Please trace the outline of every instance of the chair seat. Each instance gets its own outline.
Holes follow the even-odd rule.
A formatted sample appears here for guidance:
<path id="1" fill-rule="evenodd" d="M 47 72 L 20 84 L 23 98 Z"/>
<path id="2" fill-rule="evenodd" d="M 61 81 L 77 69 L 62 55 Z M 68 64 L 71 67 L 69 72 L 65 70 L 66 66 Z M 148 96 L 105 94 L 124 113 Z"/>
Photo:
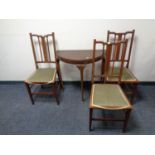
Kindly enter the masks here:
<path id="1" fill-rule="evenodd" d="M 138 80 L 137 79 L 129 69 L 124 67 L 123 70 L 121 81 L 122 82 L 138 82 Z M 108 77 L 107 81 L 115 81 L 113 82 L 118 81 L 118 78 L 116 77 Z M 112 75 L 116 75 L 117 77 L 119 70 L 120 69 L 115 67 L 113 71 L 115 73 Z"/>
<path id="2" fill-rule="evenodd" d="M 119 85 L 115 84 L 94 84 L 92 87 L 92 91 L 90 104 L 90 108 L 97 108 L 113 110 L 124 109 L 128 109 L 132 108 L 132 106 L 125 95 L 124 94 L 122 90 Z"/>
<path id="3" fill-rule="evenodd" d="M 38 69 L 24 82 L 31 83 L 39 83 L 37 84 L 42 83 L 48 83 L 46 84 L 50 83 L 54 83 L 56 78 L 55 79 L 56 75 L 56 69 L 54 68 L 41 68 L 43 69 Z"/>

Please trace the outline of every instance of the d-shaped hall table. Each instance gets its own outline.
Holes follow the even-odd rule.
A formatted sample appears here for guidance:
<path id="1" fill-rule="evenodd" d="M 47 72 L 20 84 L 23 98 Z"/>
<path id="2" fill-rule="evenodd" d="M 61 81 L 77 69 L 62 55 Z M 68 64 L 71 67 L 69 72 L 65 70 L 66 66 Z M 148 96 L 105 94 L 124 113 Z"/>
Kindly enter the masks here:
<path id="1" fill-rule="evenodd" d="M 82 97 L 82 101 L 84 101 L 84 81 L 83 83 L 84 68 L 85 68 L 87 64 L 89 64 L 93 62 L 92 55 L 93 51 L 91 50 L 59 50 L 58 53 L 58 59 L 66 63 L 72 64 L 76 65 L 79 70 L 80 70 L 81 80 L 81 89 Z M 103 51 L 101 50 L 99 50 L 96 52 L 95 61 L 97 61 L 101 60 L 103 56 Z"/>

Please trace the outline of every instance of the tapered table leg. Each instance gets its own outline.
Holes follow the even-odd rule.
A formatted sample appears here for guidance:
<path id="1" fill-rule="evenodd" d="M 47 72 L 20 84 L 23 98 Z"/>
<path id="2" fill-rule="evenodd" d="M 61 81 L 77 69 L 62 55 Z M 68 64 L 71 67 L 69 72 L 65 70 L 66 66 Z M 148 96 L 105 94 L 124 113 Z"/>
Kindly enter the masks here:
<path id="1" fill-rule="evenodd" d="M 82 97 L 82 101 L 84 101 L 84 83 L 83 79 L 84 73 L 83 75 L 84 71 L 86 65 L 80 64 L 81 65 L 76 65 L 80 71 L 81 81 L 81 89 Z"/>

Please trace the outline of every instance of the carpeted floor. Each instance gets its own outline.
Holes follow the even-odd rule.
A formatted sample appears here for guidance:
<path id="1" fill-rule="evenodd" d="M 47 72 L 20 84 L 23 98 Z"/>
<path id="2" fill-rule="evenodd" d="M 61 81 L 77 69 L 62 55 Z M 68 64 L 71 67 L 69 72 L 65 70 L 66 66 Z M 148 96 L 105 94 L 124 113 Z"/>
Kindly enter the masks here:
<path id="1" fill-rule="evenodd" d="M 67 134 L 85 135 L 92 134 L 99 135 L 97 134 L 110 135 L 131 134 L 138 135 L 155 134 L 155 86 L 147 85 L 141 85 L 138 87 L 140 96 L 135 103 L 128 125 L 128 129 L 126 133 L 122 133 L 122 123 L 114 122 L 107 123 L 99 122 L 93 122 L 93 131 L 89 132 L 88 127 L 88 123 L 89 113 L 88 109 L 89 101 L 89 87 L 85 88 L 85 102 L 81 102 L 81 97 L 80 84 L 78 83 L 65 84 L 65 91 L 61 91 L 60 98 L 60 103 L 59 107 L 56 103 L 55 98 L 51 97 L 44 96 L 40 97 L 40 96 L 35 97 L 35 105 L 31 104 L 30 100 L 25 87 L 23 83 L 1 83 L 0 86 L 0 135 L 25 134 L 51 134 L 53 135 L 60 134 L 58 135 Z"/>

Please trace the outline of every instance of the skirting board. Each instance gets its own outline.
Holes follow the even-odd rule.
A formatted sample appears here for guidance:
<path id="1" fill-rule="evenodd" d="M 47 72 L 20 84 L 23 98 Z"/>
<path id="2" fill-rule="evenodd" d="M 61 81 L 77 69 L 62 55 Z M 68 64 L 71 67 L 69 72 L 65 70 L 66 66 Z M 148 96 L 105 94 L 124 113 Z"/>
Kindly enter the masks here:
<path id="1" fill-rule="evenodd" d="M 15 84 L 22 83 L 25 81 L 0 81 L 0 84 Z M 155 81 L 141 81 L 140 80 L 139 85 L 155 85 Z M 80 85 L 81 81 L 63 81 L 65 85 L 66 84 L 70 84 L 79 83 Z M 85 84 L 90 84 L 91 81 L 84 81 Z"/>

